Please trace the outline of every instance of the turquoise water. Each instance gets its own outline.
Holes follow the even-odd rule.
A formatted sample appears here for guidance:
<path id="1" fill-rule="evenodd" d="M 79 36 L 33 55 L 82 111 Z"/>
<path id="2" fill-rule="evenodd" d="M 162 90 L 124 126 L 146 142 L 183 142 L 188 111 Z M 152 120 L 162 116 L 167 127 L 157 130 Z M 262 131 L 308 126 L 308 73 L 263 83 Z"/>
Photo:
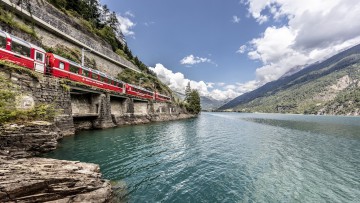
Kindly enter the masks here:
<path id="1" fill-rule="evenodd" d="M 99 131 L 86 131 L 62 140 L 58 149 L 46 155 L 47 157 L 96 163 L 100 165 L 104 178 L 112 180 L 123 188 L 124 201 L 131 202 L 359 202 L 360 196 L 360 117 L 309 116 L 295 115 L 223 113 L 203 113 L 199 118 L 177 121 L 110 129 Z"/>

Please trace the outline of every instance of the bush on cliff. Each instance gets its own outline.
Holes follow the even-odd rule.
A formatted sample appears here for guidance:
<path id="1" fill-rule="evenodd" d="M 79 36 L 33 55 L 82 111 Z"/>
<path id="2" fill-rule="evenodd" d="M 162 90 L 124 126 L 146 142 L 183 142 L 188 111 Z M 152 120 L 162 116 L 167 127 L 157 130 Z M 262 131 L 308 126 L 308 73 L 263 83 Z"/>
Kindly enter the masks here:
<path id="1" fill-rule="evenodd" d="M 36 104 L 33 108 L 29 109 L 18 109 L 16 105 L 16 97 L 21 95 L 19 88 L 3 75 L 0 74 L 0 125 L 5 123 L 12 122 L 17 122 L 15 123 L 24 122 L 37 120 L 48 121 L 53 121 L 57 112 L 57 111 L 52 104 Z M 25 68 L 19 67 L 15 67 L 17 65 L 12 65 L 13 67 L 5 66 L 6 62 L 0 61 L 0 68 L 5 68 L 11 71 L 18 71 Z M 25 70 L 22 74 L 28 74 Z"/>

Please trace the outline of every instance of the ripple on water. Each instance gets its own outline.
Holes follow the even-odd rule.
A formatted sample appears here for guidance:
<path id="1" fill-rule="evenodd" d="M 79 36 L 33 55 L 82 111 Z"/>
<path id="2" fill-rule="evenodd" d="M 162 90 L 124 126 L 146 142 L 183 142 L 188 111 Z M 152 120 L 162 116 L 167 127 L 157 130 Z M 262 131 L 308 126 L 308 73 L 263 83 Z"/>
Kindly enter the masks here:
<path id="1" fill-rule="evenodd" d="M 122 198 L 127 202 L 328 202 L 357 202 L 360 198 L 360 117 L 341 117 L 259 114 L 217 113 L 204 113 L 199 118 L 180 121 L 119 128 L 100 131 L 87 131 L 72 137 L 64 138 L 59 149 L 46 155 L 50 157 L 99 163 L 104 177 L 112 180 L 120 185 Z"/>

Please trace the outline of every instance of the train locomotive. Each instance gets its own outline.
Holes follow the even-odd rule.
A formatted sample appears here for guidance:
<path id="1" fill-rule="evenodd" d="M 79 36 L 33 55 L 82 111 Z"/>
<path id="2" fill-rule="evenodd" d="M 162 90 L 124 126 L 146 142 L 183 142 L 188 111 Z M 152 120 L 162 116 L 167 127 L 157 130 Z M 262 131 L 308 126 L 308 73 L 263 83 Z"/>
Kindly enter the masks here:
<path id="1" fill-rule="evenodd" d="M 99 88 L 133 96 L 148 100 L 153 100 L 161 102 L 170 102 L 171 98 L 165 95 L 160 94 L 132 84 L 129 84 L 110 76 L 100 71 L 83 66 L 75 62 L 52 53 L 48 53 L 44 49 L 17 37 L 10 35 L 10 34 L 0 30 L 0 60 L 9 61 L 20 66 L 45 74 L 60 78 L 66 78 L 70 80 L 82 83 Z"/>

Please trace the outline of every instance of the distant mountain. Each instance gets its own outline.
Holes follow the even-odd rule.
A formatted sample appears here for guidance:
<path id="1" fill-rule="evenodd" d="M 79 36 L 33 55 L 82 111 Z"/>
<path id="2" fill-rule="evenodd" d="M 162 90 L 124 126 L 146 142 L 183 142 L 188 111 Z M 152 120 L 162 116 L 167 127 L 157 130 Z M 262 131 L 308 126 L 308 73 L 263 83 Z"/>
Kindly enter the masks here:
<path id="1" fill-rule="evenodd" d="M 325 114 L 359 115 L 360 111 L 360 44 L 347 50 L 341 52 L 323 61 L 315 63 L 304 68 L 299 67 L 300 71 L 292 70 L 277 80 L 270 82 L 255 90 L 244 94 L 223 105 L 219 110 L 227 110 L 249 112 L 265 112 L 288 113 Z"/>
<path id="2" fill-rule="evenodd" d="M 202 110 L 209 111 L 215 110 L 221 106 L 225 104 L 232 99 L 222 100 L 216 100 L 209 97 L 204 96 L 200 96 L 200 98 L 201 106 Z M 185 94 L 179 92 L 175 92 L 178 97 L 182 100 L 184 100 L 185 96 Z"/>
<path id="3" fill-rule="evenodd" d="M 227 103 L 227 102 L 231 100 L 232 99 L 222 100 L 216 100 L 209 97 L 201 96 L 200 98 L 202 110 L 210 111 L 215 110 L 221 106 Z"/>

